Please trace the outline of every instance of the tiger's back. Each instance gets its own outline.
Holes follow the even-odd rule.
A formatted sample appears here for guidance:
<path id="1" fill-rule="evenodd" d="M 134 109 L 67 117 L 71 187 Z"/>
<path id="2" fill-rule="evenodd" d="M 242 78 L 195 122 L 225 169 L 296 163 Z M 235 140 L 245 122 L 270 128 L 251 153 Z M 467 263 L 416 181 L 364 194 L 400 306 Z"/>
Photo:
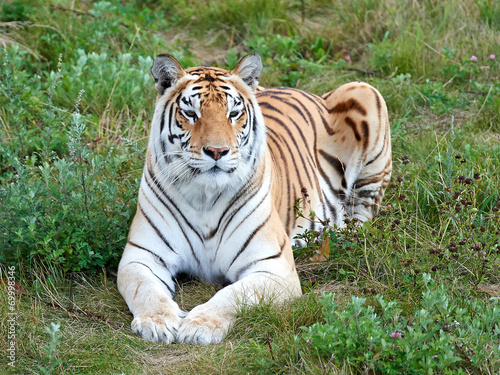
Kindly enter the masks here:
<path id="1" fill-rule="evenodd" d="M 368 84 L 355 82 L 343 86 L 321 97 L 307 92 L 291 88 L 260 88 L 257 92 L 257 98 L 266 122 L 268 146 L 272 156 L 275 170 L 274 189 L 275 204 L 285 227 L 291 238 L 305 229 L 317 230 L 327 220 L 340 227 L 346 214 L 364 221 L 372 218 L 379 206 L 390 179 L 392 166 L 389 122 L 385 103 L 379 92 Z M 298 217 L 293 209 L 299 198 L 301 203 L 300 208 L 304 215 L 314 220 Z M 310 217 L 312 211 L 316 217 Z"/>

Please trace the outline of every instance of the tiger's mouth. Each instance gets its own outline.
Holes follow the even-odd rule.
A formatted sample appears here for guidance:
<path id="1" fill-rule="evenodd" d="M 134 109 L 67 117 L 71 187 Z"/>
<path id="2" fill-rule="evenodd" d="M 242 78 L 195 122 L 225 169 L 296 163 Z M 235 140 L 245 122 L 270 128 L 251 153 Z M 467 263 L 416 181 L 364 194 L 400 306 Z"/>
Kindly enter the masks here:
<path id="1" fill-rule="evenodd" d="M 216 165 L 214 166 L 207 171 L 206 173 L 211 174 L 217 174 L 221 172 L 225 172 L 218 166 Z"/>
<path id="2" fill-rule="evenodd" d="M 197 166 L 190 166 L 191 170 L 197 175 L 201 175 L 216 176 L 224 174 L 231 174 L 235 172 L 237 168 L 237 166 L 234 167 L 224 168 L 222 166 L 216 165 L 211 166 L 213 167 L 205 168 L 201 168 Z"/>
<path id="3" fill-rule="evenodd" d="M 209 169 L 204 173 L 208 173 L 210 175 L 217 175 L 223 173 L 231 174 L 232 173 L 237 169 L 236 167 L 225 169 L 224 169 L 217 165 L 215 165 L 211 168 Z"/>

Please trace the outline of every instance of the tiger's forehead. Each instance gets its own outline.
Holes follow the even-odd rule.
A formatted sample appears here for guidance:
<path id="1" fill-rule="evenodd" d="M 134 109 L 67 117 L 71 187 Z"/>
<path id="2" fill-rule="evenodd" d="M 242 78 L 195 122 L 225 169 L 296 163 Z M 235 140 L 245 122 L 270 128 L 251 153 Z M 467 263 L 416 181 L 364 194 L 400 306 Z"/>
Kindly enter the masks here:
<path id="1" fill-rule="evenodd" d="M 227 70 L 219 68 L 213 67 L 207 67 L 202 66 L 198 67 L 193 67 L 185 70 L 185 72 L 191 75 L 196 75 L 201 77 L 199 78 L 207 78 L 218 79 L 223 76 L 227 77 L 231 75 L 231 72 Z"/>
<path id="2" fill-rule="evenodd" d="M 227 78 L 231 76 L 231 72 L 220 68 L 208 67 L 195 67 L 186 70 L 187 75 L 190 77 L 190 81 L 183 93 L 183 95 L 190 96 L 196 96 L 201 99 L 207 100 L 212 100 L 225 103 L 227 99 L 227 95 L 234 96 L 239 95 L 236 89 Z"/>

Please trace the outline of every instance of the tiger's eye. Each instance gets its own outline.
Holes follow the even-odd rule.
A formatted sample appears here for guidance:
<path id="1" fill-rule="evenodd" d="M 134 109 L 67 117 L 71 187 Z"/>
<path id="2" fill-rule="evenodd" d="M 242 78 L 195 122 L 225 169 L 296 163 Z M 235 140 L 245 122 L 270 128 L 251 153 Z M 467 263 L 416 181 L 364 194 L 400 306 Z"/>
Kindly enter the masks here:
<path id="1" fill-rule="evenodd" d="M 239 113 L 239 111 L 232 111 L 229 113 L 229 117 L 231 118 L 236 117 Z"/>
<path id="2" fill-rule="evenodd" d="M 194 111 L 184 111 L 185 115 L 192 118 L 196 117 L 196 112 Z"/>

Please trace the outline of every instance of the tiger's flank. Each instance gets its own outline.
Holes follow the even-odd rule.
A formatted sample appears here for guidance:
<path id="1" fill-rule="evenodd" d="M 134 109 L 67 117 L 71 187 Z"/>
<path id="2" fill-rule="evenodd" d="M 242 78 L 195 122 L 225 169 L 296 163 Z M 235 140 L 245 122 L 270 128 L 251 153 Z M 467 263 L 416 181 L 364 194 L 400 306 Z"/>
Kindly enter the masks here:
<path id="1" fill-rule="evenodd" d="M 243 58 L 232 71 L 210 67 L 196 67 L 184 70 L 172 56 L 160 55 L 155 58 L 151 71 L 158 94 L 139 194 L 137 210 L 118 270 L 118 287 L 133 315 L 132 330 L 147 340 L 166 343 L 177 342 L 204 344 L 221 342 L 227 334 L 240 307 L 256 304 L 265 299 L 279 304 L 302 294 L 294 262 L 291 244 L 295 236 L 304 228 L 319 230 L 322 222 L 328 221 L 340 228 L 348 216 L 364 221 L 371 219 L 380 205 L 392 171 L 390 131 L 386 105 L 379 92 L 368 84 L 359 82 L 347 84 L 321 96 L 290 88 L 264 88 L 257 86 L 262 64 L 259 54 L 250 54 Z M 207 302 L 184 313 L 172 299 L 175 291 L 174 279 L 180 272 L 199 277 L 210 282 L 226 285 Z M 304 217 L 295 217 L 294 206 L 305 190 L 309 198 L 302 201 Z M 308 220 L 313 211 L 317 220 Z"/>

